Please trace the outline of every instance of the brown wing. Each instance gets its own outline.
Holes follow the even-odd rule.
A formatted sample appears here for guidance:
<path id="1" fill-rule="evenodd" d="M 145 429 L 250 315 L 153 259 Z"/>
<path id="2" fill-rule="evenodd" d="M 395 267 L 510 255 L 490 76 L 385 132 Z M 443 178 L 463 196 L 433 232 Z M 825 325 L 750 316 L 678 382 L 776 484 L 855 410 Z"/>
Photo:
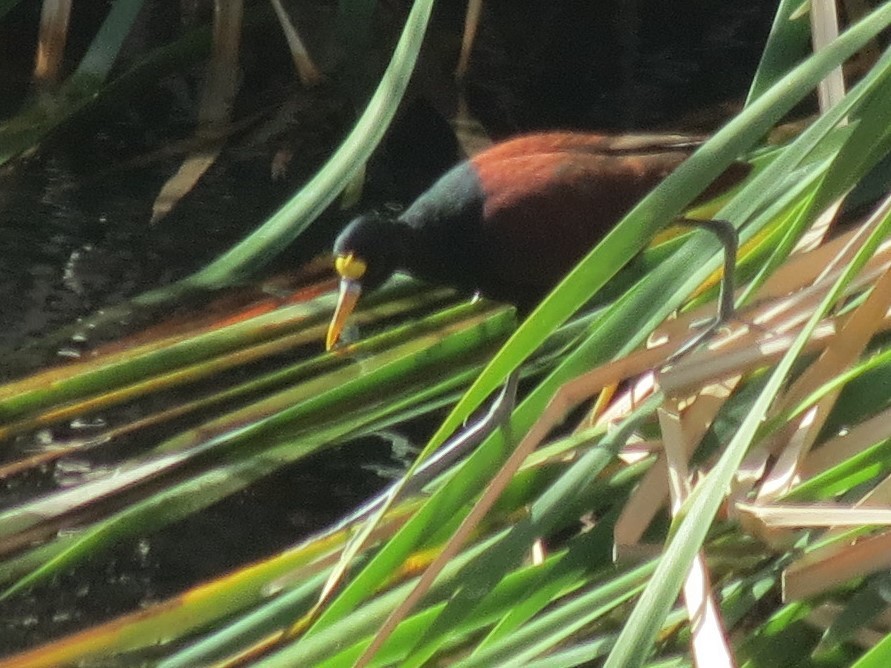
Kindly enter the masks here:
<path id="1" fill-rule="evenodd" d="M 477 155 L 472 161 L 476 164 L 532 155 L 567 152 L 576 153 L 603 154 L 612 156 L 626 154 L 650 154 L 676 150 L 691 150 L 702 143 L 706 137 L 695 135 L 661 134 L 641 134 L 613 135 L 589 133 L 561 132 L 547 132 L 520 136 L 495 145 Z"/>
<path id="2" fill-rule="evenodd" d="M 617 157 L 592 154 L 572 150 L 510 157 L 506 159 L 481 161 L 476 166 L 486 194 L 483 229 L 484 256 L 493 258 L 483 290 L 497 297 L 498 286 L 528 286 L 531 292 L 549 289 L 573 267 L 615 224 L 636 203 L 687 157 L 687 151 Z"/>

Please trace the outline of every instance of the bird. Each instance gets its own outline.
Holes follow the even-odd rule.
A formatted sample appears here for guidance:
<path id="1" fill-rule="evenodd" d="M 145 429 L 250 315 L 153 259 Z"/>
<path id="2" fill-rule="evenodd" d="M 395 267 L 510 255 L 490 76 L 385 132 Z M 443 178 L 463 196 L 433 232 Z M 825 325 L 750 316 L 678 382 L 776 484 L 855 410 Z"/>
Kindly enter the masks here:
<path id="1" fill-rule="evenodd" d="M 555 131 L 523 135 L 494 145 L 451 168 L 397 217 L 378 214 L 359 215 L 336 237 L 333 250 L 335 269 L 340 278 L 339 294 L 326 339 L 326 350 L 333 350 L 362 292 L 376 289 L 398 270 L 419 279 L 511 303 L 526 311 L 543 298 L 633 206 L 683 162 L 706 137 L 676 134 L 603 134 Z M 751 167 L 738 161 L 715 180 L 697 201 L 707 201 L 743 179 Z"/>

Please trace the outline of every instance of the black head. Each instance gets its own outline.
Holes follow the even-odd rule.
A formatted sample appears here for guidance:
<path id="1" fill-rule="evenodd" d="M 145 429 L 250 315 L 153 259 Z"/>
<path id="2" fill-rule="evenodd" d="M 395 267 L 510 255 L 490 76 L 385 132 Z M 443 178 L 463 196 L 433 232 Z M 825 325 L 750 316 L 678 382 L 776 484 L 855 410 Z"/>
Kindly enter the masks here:
<path id="1" fill-rule="evenodd" d="M 376 214 L 366 214 L 356 218 L 339 234 L 334 243 L 335 266 L 342 278 L 360 282 L 363 290 L 371 290 L 381 285 L 403 264 L 405 244 L 405 235 L 410 232 L 405 226 L 394 220 Z"/>
<path id="2" fill-rule="evenodd" d="M 352 221 L 337 238 L 334 245 L 335 267 L 340 277 L 340 292 L 334 314 L 328 332 L 326 347 L 329 351 L 337 342 L 349 316 L 355 307 L 362 291 L 376 288 L 389 278 L 402 264 L 411 230 L 402 223 L 377 215 L 363 215 Z"/>

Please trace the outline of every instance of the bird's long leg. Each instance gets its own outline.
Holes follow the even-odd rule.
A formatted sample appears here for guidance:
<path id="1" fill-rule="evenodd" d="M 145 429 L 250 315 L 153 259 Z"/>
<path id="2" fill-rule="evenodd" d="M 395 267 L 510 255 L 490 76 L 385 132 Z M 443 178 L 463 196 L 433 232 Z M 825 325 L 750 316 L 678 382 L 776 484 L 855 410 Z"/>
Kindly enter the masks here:
<path id="1" fill-rule="evenodd" d="M 509 376 L 501 392 L 492 403 L 485 415 L 465 428 L 442 445 L 435 453 L 422 463 L 418 469 L 402 488 L 399 496 L 407 496 L 417 492 L 480 443 L 497 428 L 504 425 L 509 419 L 515 405 L 520 370 L 515 370 Z M 349 525 L 369 517 L 385 503 L 398 483 L 395 483 L 357 509 L 328 530 L 326 534 L 338 531 Z"/>
<path id="2" fill-rule="evenodd" d="M 505 425 L 509 419 L 515 405 L 520 373 L 518 368 L 509 375 L 501 392 L 492 403 L 485 415 L 454 436 L 442 446 L 430 457 L 424 461 L 405 487 L 406 493 L 412 493 L 420 489 L 480 443 L 496 429 Z"/>
<path id="3" fill-rule="evenodd" d="M 706 327 L 683 345 L 667 360 L 666 364 L 670 364 L 699 345 L 721 327 L 733 318 L 735 311 L 734 297 L 735 287 L 735 271 L 738 252 L 739 240 L 738 233 L 733 224 L 726 220 L 710 219 L 699 220 L 695 219 L 682 218 L 675 221 L 677 224 L 701 228 L 707 230 L 716 236 L 724 248 L 724 264 L 719 293 L 718 310 L 714 319 L 710 321 Z"/>

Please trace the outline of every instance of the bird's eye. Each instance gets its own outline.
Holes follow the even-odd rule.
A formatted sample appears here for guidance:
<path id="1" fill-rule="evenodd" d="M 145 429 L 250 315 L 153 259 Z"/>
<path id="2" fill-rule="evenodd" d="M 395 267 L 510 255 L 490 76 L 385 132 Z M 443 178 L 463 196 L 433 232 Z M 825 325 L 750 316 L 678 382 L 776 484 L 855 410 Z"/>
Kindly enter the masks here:
<path id="1" fill-rule="evenodd" d="M 351 254 L 339 256 L 335 259 L 335 268 L 338 274 L 343 278 L 349 280 L 358 280 L 363 277 L 367 269 L 366 262 Z"/>

